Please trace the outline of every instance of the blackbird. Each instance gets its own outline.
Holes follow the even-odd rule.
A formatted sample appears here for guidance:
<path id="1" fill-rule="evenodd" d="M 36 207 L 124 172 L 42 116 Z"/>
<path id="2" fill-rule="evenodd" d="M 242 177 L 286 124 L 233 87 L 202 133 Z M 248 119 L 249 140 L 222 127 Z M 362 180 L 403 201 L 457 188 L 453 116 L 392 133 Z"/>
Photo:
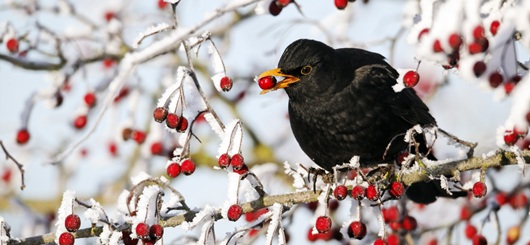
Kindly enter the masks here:
<path id="1" fill-rule="evenodd" d="M 271 76 L 284 77 L 273 88 L 265 90 L 261 93 L 284 88 L 289 98 L 288 108 L 291 127 L 294 135 L 302 150 L 319 166 L 331 172 L 334 166 L 349 162 L 353 156 L 360 156 L 361 167 L 370 166 L 380 163 L 393 161 L 398 153 L 407 149 L 409 144 L 402 140 L 407 130 L 418 124 L 422 126 L 436 126 L 436 120 L 431 116 L 427 107 L 411 88 L 406 88 L 396 92 L 392 87 L 397 84 L 398 72 L 384 60 L 382 55 L 364 50 L 353 48 L 334 49 L 319 41 L 304 39 L 300 39 L 289 45 L 282 54 L 278 64 L 278 68 L 264 72 L 257 77 L 261 78 Z M 441 188 L 439 180 L 412 184 L 406 191 L 408 198 L 418 203 L 430 203 L 435 201 L 438 196 L 451 197 L 461 196 L 462 193 L 449 194 Z M 420 144 L 424 141 L 423 137 L 417 137 Z"/>

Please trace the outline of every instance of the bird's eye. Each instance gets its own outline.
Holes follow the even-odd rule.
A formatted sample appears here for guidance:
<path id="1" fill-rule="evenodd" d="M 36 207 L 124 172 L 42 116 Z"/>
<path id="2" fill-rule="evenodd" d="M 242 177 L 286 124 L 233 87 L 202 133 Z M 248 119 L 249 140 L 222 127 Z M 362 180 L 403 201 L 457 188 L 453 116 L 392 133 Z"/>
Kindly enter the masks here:
<path id="1" fill-rule="evenodd" d="M 302 71 L 300 71 L 302 75 L 309 75 L 311 73 L 312 69 L 312 67 L 308 65 L 306 66 L 305 66 L 300 70 Z"/>

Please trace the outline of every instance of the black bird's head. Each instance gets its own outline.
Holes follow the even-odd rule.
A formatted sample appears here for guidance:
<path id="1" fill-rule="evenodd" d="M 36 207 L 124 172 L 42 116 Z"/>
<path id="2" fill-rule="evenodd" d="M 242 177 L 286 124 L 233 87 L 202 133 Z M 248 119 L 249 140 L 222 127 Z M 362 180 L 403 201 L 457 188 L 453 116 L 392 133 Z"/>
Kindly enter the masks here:
<path id="1" fill-rule="evenodd" d="M 279 82 L 272 88 L 263 90 L 262 94 L 271 91 L 284 88 L 291 99 L 304 95 L 311 95 L 327 93 L 332 93 L 343 87 L 337 81 L 352 81 L 347 76 L 352 76 L 352 72 L 341 72 L 348 67 L 348 61 L 342 60 L 342 55 L 337 55 L 336 50 L 319 41 L 304 39 L 299 39 L 288 46 L 283 53 L 278 64 L 278 68 L 261 73 L 258 78 L 269 76 L 281 77 L 285 78 Z"/>

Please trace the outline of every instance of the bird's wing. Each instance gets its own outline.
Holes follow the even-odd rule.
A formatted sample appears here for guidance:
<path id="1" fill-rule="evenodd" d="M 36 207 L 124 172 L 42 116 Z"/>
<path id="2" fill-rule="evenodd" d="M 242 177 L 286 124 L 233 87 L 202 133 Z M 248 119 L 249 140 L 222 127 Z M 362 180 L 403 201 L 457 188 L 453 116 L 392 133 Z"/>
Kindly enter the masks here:
<path id="1" fill-rule="evenodd" d="M 395 96 L 391 97 L 389 102 L 392 109 L 395 115 L 399 116 L 412 125 L 420 124 L 421 125 L 436 125 L 436 121 L 431 115 L 428 108 L 418 96 L 414 90 L 410 88 L 406 88 L 397 93 L 396 91 Z"/>

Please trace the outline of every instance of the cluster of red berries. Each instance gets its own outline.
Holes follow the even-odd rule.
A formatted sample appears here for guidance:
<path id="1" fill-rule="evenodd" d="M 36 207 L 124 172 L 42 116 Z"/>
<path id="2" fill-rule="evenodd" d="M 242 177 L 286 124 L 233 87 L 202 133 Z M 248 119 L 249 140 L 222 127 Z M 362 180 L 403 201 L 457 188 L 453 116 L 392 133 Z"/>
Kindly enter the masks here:
<path id="1" fill-rule="evenodd" d="M 222 91 L 227 92 L 231 90 L 233 86 L 233 82 L 231 78 L 227 76 L 224 76 L 220 81 L 220 86 L 222 90 Z"/>
<path id="2" fill-rule="evenodd" d="M 176 129 L 177 132 L 185 132 L 188 127 L 188 123 L 189 125 L 187 118 L 182 115 L 182 113 L 179 117 L 176 113 L 169 113 L 167 108 L 163 107 L 156 107 L 153 113 L 154 120 L 159 123 L 166 122 L 166 126 L 171 129 Z"/>
<path id="3" fill-rule="evenodd" d="M 525 128 L 521 129 L 517 127 L 512 128 L 514 129 L 509 130 L 505 130 L 503 138 L 506 145 L 512 146 L 512 145 L 516 144 L 519 139 L 522 139 L 526 137 L 528 133 L 528 128 Z"/>
<path id="4" fill-rule="evenodd" d="M 12 53 L 17 53 L 19 50 L 19 41 L 15 38 L 11 38 L 7 40 L 6 45 L 7 50 Z"/>
<path id="5" fill-rule="evenodd" d="M 136 234 L 140 240 L 142 240 L 143 244 L 153 244 L 157 241 L 162 238 L 164 232 L 164 228 L 159 224 L 154 224 L 150 226 L 148 224 L 144 223 L 138 223 L 135 229 Z"/>
<path id="6" fill-rule="evenodd" d="M 75 214 L 69 214 L 65 219 L 65 228 L 66 228 L 68 232 L 65 232 L 60 235 L 58 241 L 59 241 L 59 245 L 73 245 L 75 241 L 75 237 L 74 236 L 71 232 L 76 232 L 80 227 L 81 222 L 79 216 Z"/>
<path id="7" fill-rule="evenodd" d="M 392 230 L 399 233 L 405 232 L 409 232 L 414 231 L 417 227 L 417 222 L 415 218 L 409 215 L 401 215 L 397 206 L 391 206 L 381 210 L 384 221 L 389 227 Z"/>
<path id="8" fill-rule="evenodd" d="M 131 139 L 138 143 L 138 144 L 142 144 L 145 141 L 146 137 L 146 133 L 140 130 L 136 130 L 129 128 L 124 128 L 122 132 L 122 136 L 123 140 L 127 141 L 127 140 Z"/>
<path id="9" fill-rule="evenodd" d="M 269 11 L 271 15 L 276 16 L 280 14 L 283 8 L 287 6 L 290 3 L 295 1 L 293 0 L 272 0 L 269 6 Z M 337 9 L 342 10 L 346 8 L 348 3 L 349 2 L 353 2 L 356 0 L 334 0 L 334 3 Z M 369 0 L 364 0 L 365 4 Z"/>
<path id="10" fill-rule="evenodd" d="M 245 164 L 243 156 L 239 153 L 234 154 L 231 156 L 227 153 L 223 153 L 225 154 L 220 155 L 218 159 L 218 166 L 224 169 L 229 167 L 232 166 L 233 172 L 237 173 L 241 175 L 247 173 L 249 169 L 247 165 Z"/>
<path id="11" fill-rule="evenodd" d="M 196 166 L 194 162 L 190 159 L 189 158 L 185 158 L 179 163 L 172 161 L 169 163 L 166 169 L 167 174 L 172 178 L 176 178 L 181 172 L 185 175 L 189 175 L 193 174 L 196 168 Z"/>
<path id="12" fill-rule="evenodd" d="M 472 240 L 473 245 L 486 245 L 487 243 L 487 242 L 486 238 L 482 235 L 477 233 L 477 230 L 475 226 L 468 222 L 464 230 L 465 235 L 468 239 Z"/>
<path id="13" fill-rule="evenodd" d="M 376 201 L 380 198 L 380 192 L 377 186 L 373 185 L 370 185 L 366 188 L 360 185 L 354 185 L 351 191 L 351 195 L 354 199 L 359 200 L 363 200 L 366 196 L 367 200 Z M 397 198 L 401 197 L 404 193 L 405 189 L 403 183 L 396 181 L 392 182 L 388 189 L 389 192 L 392 197 Z M 348 190 L 346 186 L 342 185 L 338 185 L 334 190 L 334 197 L 338 200 L 344 200 L 348 194 Z"/>

